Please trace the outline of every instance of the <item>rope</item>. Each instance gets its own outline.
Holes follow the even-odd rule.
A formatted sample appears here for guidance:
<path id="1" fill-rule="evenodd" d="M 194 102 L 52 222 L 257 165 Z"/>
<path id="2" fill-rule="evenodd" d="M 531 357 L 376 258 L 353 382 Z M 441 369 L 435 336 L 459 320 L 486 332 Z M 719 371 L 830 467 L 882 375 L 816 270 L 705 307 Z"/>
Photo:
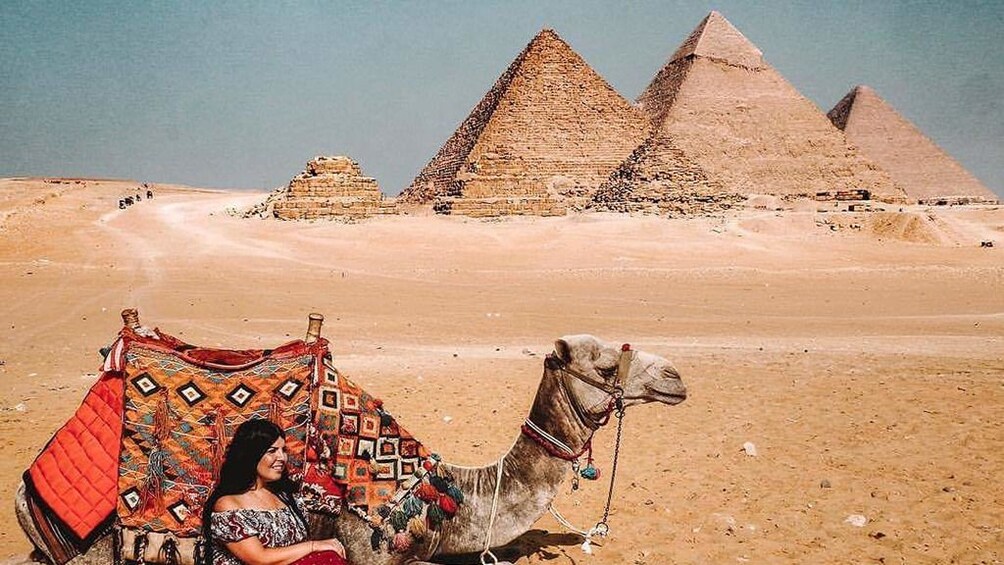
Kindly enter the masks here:
<path id="1" fill-rule="evenodd" d="M 548 504 L 548 510 L 560 525 L 584 538 L 581 548 L 586 554 L 592 554 L 591 544 L 593 536 L 606 537 L 610 531 L 607 523 L 611 506 L 620 448 L 622 438 L 623 420 L 625 410 L 622 399 L 619 395 L 615 400 L 613 413 L 618 417 L 618 425 L 608 494 L 602 518 L 599 522 L 587 531 L 577 528 L 561 515 L 552 504 Z"/>
<path id="2" fill-rule="evenodd" d="M 563 451 L 570 455 L 574 455 L 574 451 L 567 445 L 548 433 L 540 427 L 534 423 L 531 419 L 527 418 L 524 424 L 541 437 L 549 441 Z"/>
<path id="3" fill-rule="evenodd" d="M 529 419 L 526 419 L 522 429 L 523 434 L 535 441 L 551 455 L 560 459 L 567 461 L 574 461 L 583 455 L 591 446 L 592 433 L 579 452 L 572 451 L 572 449 L 543 430 Z"/>
<path id="4" fill-rule="evenodd" d="M 602 528 L 599 523 L 588 530 L 582 530 L 573 525 L 565 518 L 560 513 L 552 504 L 548 504 L 548 510 L 558 523 L 570 531 L 584 538 L 582 545 L 580 546 L 584 553 L 588 554 L 592 554 L 591 544 L 593 536 L 605 537 L 609 531 L 604 524 Z"/>
<path id="5" fill-rule="evenodd" d="M 551 504 L 548 505 L 548 510 L 558 523 L 563 526 L 568 530 L 585 538 L 589 535 L 589 532 L 579 529 L 562 516 L 558 510 Z"/>
<path id="6" fill-rule="evenodd" d="M 503 465 L 506 456 L 504 454 L 497 464 L 497 471 L 496 482 L 489 519 L 489 524 L 486 536 L 485 546 L 480 555 L 480 559 L 481 565 L 488 565 L 488 561 L 486 560 L 486 556 L 491 558 L 491 564 L 496 565 L 499 563 L 498 559 L 490 550 L 493 529 L 496 516 L 503 472 Z"/>

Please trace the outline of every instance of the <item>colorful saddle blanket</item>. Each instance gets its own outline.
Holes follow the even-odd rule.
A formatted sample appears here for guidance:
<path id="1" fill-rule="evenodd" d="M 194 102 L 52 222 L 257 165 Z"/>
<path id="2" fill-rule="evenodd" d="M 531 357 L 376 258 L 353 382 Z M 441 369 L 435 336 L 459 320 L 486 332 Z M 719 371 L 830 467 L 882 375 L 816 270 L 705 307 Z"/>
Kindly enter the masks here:
<path id="1" fill-rule="evenodd" d="M 30 512 L 51 554 L 60 565 L 80 553 L 116 524 L 142 537 L 144 532 L 165 532 L 178 538 L 198 536 L 201 526 L 201 510 L 219 471 L 230 437 L 241 422 L 255 418 L 271 419 L 285 430 L 290 478 L 301 481 L 301 490 L 311 510 L 335 513 L 345 506 L 373 525 L 375 550 L 383 544 L 401 549 L 405 541 L 453 516 L 463 497 L 439 468 L 438 461 L 385 410 L 382 403 L 335 370 L 324 338 L 310 344 L 298 340 L 272 350 L 233 351 L 196 348 L 158 330 L 149 338 L 125 327 L 105 358 L 101 376 L 71 420 L 59 430 L 25 474 Z"/>
<path id="2" fill-rule="evenodd" d="M 62 564 L 87 549 L 116 523 L 151 531 L 169 531 L 182 535 L 195 535 L 201 526 L 200 509 L 210 490 L 230 435 L 243 420 L 256 417 L 272 419 L 285 428 L 289 445 L 291 475 L 302 476 L 306 434 L 311 418 L 311 391 L 320 358 L 327 354 L 327 342 L 322 339 L 309 345 L 297 340 L 273 350 L 218 350 L 197 348 L 156 330 L 153 337 L 142 336 L 125 327 L 105 357 L 101 376 L 76 412 L 45 447 L 24 476 L 30 513 L 52 556 Z"/>

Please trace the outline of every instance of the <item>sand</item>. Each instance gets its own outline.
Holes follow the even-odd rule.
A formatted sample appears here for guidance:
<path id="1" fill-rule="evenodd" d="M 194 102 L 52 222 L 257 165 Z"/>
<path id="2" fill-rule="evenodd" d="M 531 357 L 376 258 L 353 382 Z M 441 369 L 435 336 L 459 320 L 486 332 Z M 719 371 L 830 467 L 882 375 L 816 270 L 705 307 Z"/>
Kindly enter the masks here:
<path id="1" fill-rule="evenodd" d="M 136 183 L 105 181 L 56 184 L 31 179 L 0 181 L 0 431 L 4 456 L 0 463 L 0 559 L 21 560 L 30 547 L 15 523 L 11 502 L 19 475 L 55 430 L 72 413 L 97 375 L 99 350 L 120 327 L 119 310 L 136 306 L 145 322 L 202 346 L 269 347 L 304 334 L 308 312 L 323 312 L 338 367 L 385 401 L 404 426 L 453 463 L 486 465 L 510 445 L 527 410 L 553 339 L 586 332 L 662 355 L 677 364 L 691 397 L 680 406 L 645 405 L 628 410 L 608 538 L 590 557 L 549 516 L 503 553 L 519 563 L 995 563 L 1004 559 L 1004 306 L 1004 208 L 908 209 L 879 215 L 746 210 L 725 218 L 665 219 L 604 214 L 487 222 L 453 217 L 399 216 L 354 223 L 243 220 L 226 213 L 265 198 L 262 193 L 202 191 L 156 186 L 156 198 L 119 211 L 116 200 L 135 191 Z M 600 516 L 607 488 L 603 480 L 572 493 L 565 487 L 555 503 L 571 521 L 585 527 Z M 596 442 L 598 465 L 608 474 L 614 433 L 606 428 Z M 860 528 L 845 521 L 853 514 L 867 518 Z M 745 441 L 756 444 L 755 458 L 742 452 Z M 996 248 L 979 248 L 980 240 L 995 240 Z"/>

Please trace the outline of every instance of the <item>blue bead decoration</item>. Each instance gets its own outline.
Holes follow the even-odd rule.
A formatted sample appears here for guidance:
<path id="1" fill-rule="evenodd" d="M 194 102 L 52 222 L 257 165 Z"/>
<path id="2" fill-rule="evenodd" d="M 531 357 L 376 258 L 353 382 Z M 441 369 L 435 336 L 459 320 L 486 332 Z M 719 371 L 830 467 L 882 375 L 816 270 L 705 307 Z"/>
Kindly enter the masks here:
<path id="1" fill-rule="evenodd" d="M 580 470 L 580 475 L 583 479 L 590 480 L 597 480 L 599 477 L 599 470 L 590 463 L 584 468 Z"/>

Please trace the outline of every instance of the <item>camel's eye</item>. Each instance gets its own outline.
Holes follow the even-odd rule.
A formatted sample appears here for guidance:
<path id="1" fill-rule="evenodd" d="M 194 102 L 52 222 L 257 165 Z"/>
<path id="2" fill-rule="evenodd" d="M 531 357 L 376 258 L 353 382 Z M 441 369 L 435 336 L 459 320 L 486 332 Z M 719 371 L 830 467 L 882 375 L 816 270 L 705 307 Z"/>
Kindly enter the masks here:
<path id="1" fill-rule="evenodd" d="M 605 379 L 611 378 L 615 376 L 617 369 L 616 365 L 609 367 L 597 367 L 597 370 L 601 376 Z"/>

